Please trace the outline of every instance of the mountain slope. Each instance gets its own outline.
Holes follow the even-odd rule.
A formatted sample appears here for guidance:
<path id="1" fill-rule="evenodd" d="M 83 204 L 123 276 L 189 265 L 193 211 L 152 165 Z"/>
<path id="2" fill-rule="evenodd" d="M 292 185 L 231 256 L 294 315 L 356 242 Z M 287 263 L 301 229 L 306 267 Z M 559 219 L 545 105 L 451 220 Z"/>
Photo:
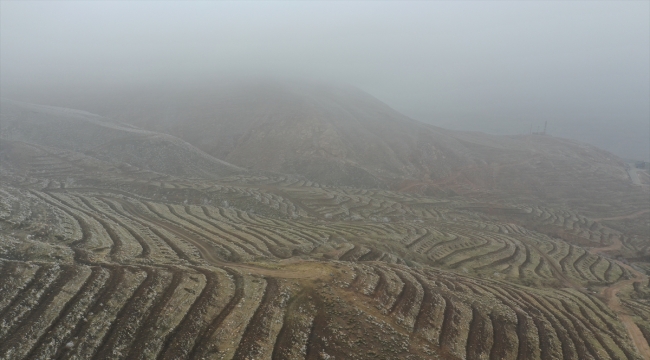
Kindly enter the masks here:
<path id="1" fill-rule="evenodd" d="M 69 358 L 102 358 L 114 353 L 136 358 L 179 359 L 481 359 L 645 359 L 648 345 L 643 335 L 650 332 L 647 273 L 648 242 L 574 211 L 543 206 L 506 206 L 458 196 L 449 198 L 373 189 L 338 188 L 285 178 L 234 176 L 216 180 L 163 177 L 147 171 L 130 171 L 128 165 L 113 169 L 76 152 L 3 141 L 0 145 L 0 317 L 0 359 Z M 546 235 L 552 231 L 562 232 L 568 240 Z"/>
<path id="2" fill-rule="evenodd" d="M 322 183 L 366 187 L 390 187 L 399 189 L 416 184 L 410 188 L 418 191 L 499 192 L 509 195 L 533 196 L 561 200 L 574 191 L 597 194 L 608 190 L 602 188 L 613 184 L 613 189 L 637 191 L 631 187 L 623 162 L 612 154 L 578 142 L 546 136 L 497 136 L 480 133 L 452 131 L 417 122 L 401 114 L 367 93 L 349 86 L 273 81 L 230 81 L 204 86 L 168 87 L 164 89 L 140 89 L 98 97 L 89 96 L 75 102 L 75 106 L 105 115 L 109 118 L 179 137 L 216 157 L 238 165 L 259 170 L 298 174 Z"/>
<path id="3" fill-rule="evenodd" d="M 112 123 L 101 117 L 84 111 L 32 104 L 2 99 L 0 109 L 1 137 L 7 140 L 19 141 L 85 153 L 103 160 L 127 163 L 134 166 L 166 174 L 178 176 L 213 177 L 245 172 L 246 170 L 215 158 L 179 139 L 169 135 L 143 130 L 127 125 Z"/>
<path id="4" fill-rule="evenodd" d="M 130 357 L 134 358 L 181 359 L 644 359 L 650 355 L 650 290 L 648 278 L 650 271 L 650 199 L 642 187 L 631 184 L 619 159 L 590 146 L 545 136 L 505 137 L 442 130 L 406 119 L 371 97 L 351 90 L 297 86 L 273 91 L 241 88 L 237 107 L 233 91 L 192 103 L 180 96 L 130 102 L 129 112 L 140 126 L 191 135 L 228 152 L 222 157 L 260 169 L 286 169 L 333 183 L 350 183 L 357 187 L 327 186 L 303 177 L 248 172 L 218 159 L 173 136 L 132 126 L 81 111 L 5 101 L 1 103 L 0 186 L 0 359 Z M 195 115 L 198 108 L 232 115 L 221 121 Z M 177 118 L 161 117 L 173 106 L 183 106 L 187 112 Z"/>

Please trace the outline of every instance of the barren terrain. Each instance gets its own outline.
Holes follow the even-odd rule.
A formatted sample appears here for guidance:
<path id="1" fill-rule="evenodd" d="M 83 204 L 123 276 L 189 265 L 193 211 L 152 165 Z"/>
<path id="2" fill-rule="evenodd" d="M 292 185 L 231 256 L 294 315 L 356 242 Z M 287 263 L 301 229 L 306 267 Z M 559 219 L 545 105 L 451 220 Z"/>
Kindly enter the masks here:
<path id="1" fill-rule="evenodd" d="M 279 169 L 234 166 L 173 136 L 107 123 L 83 112 L 74 119 L 58 110 L 15 103 L 3 104 L 3 136 L 0 147 L 0 358 L 5 359 L 622 359 L 650 359 L 650 288 L 647 273 L 650 269 L 650 200 L 647 190 L 630 182 L 622 162 L 602 151 L 566 141 L 535 137 L 505 140 L 498 147 L 493 138 L 461 133 L 453 140 L 463 143 L 468 161 L 431 176 L 416 176 L 417 170 L 395 182 L 396 172 L 382 179 L 374 169 L 355 186 L 320 182 L 303 173 L 283 174 Z M 71 146 L 56 126 L 67 123 L 78 135 L 94 136 L 92 140 Z M 138 151 L 141 142 L 153 144 L 155 151 Z M 28 123 L 36 118 L 50 125 L 44 128 Z M 382 180 L 375 186 L 366 186 L 369 178 Z M 520 150 L 523 142 L 533 150 Z"/>

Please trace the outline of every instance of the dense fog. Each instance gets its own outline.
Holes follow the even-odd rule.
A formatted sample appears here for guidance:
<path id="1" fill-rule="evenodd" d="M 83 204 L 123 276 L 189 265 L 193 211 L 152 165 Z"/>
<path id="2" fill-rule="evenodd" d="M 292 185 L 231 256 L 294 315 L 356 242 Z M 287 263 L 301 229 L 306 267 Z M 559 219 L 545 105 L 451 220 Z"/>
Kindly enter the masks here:
<path id="1" fill-rule="evenodd" d="M 520 134 L 541 130 L 547 120 L 549 134 L 586 141 L 630 159 L 650 159 L 650 3 L 641 1 L 629 2 L 358 2 L 263 2 L 245 3 L 222 2 L 1 2 L 0 54 L 2 97 L 59 105 L 76 96 L 115 92 L 141 85 L 176 88 L 193 86 L 201 82 L 219 81 L 224 77 L 274 77 L 346 83 L 367 91 L 397 110 L 420 121 L 454 129 L 483 131 L 498 134 Z"/>
<path id="2" fill-rule="evenodd" d="M 0 359 L 288 359 L 410 360 L 427 359 L 650 359 L 650 161 L 650 123 L 650 1 L 421 1 L 417 2 L 17 1 L 0 1 Z"/>

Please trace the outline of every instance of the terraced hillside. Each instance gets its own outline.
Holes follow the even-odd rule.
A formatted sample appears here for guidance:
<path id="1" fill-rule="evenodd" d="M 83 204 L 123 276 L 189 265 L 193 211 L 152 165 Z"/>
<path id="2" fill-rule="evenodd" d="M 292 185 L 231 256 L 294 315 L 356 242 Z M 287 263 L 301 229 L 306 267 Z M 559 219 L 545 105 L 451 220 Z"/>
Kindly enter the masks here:
<path id="1" fill-rule="evenodd" d="M 299 176 L 236 174 L 185 177 L 65 149 L 4 139 L 0 151 L 0 359 L 538 359 L 645 359 L 650 355 L 650 283 L 645 271 L 650 270 L 646 204 L 642 198 L 596 214 L 597 205 L 585 201 L 583 210 L 533 197 L 499 198 L 490 193 L 459 194 L 442 190 L 421 192 L 323 185 Z"/>

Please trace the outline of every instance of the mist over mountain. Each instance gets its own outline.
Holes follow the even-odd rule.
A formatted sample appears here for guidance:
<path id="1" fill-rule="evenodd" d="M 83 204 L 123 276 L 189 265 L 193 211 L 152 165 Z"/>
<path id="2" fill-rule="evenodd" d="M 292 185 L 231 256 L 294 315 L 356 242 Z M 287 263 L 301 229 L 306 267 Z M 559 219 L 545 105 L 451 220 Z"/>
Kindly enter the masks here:
<path id="1" fill-rule="evenodd" d="M 200 86 L 188 85 L 170 88 L 140 87 L 130 91 L 91 93 L 67 98 L 66 105 L 101 115 L 103 120 L 167 135 L 181 139 L 220 161 L 255 171 L 297 175 L 327 185 L 399 189 L 419 192 L 490 193 L 504 197 L 527 196 L 575 206 L 585 198 L 598 198 L 602 192 L 633 191 L 624 161 L 613 154 L 580 142 L 543 135 L 498 136 L 477 132 L 453 131 L 416 121 L 398 112 L 379 100 L 355 87 L 322 82 L 290 80 L 229 78 Z M 147 154 L 148 143 L 121 139 L 101 145 L 117 154 Z M 50 140 L 56 133 L 72 138 L 69 130 L 49 128 L 45 133 Z M 176 174 L 193 162 L 168 160 L 170 164 L 181 164 Z M 154 165 L 130 158 L 132 164 L 149 168 Z M 596 179 L 590 178 L 595 170 L 600 176 Z M 150 159 L 159 168 L 165 168 L 162 164 Z M 159 161 L 166 158 L 162 152 Z"/>
<path id="2" fill-rule="evenodd" d="M 650 360 L 650 161 L 650 133 L 650 2 L 178 2 L 34 2 L 0 1 L 0 360 L 65 359 L 470 360 Z"/>
<path id="3" fill-rule="evenodd" d="M 333 3 L 252 3 L 168 2 L 152 8 L 146 3 L 103 3 L 95 4 L 56 2 L 45 4 L 12 1 L 2 3 L 0 81 L 2 96 L 34 103 L 67 106 L 47 99 L 82 96 L 86 93 L 127 92 L 144 87 L 170 88 L 195 87 L 230 76 L 293 78 L 349 84 L 371 94 L 410 118 L 445 128 L 508 135 L 523 134 L 538 130 L 548 121 L 550 134 L 583 141 L 628 158 L 650 160 L 650 68 L 650 26 L 648 2 L 527 2 L 514 4 L 493 2 Z"/>

